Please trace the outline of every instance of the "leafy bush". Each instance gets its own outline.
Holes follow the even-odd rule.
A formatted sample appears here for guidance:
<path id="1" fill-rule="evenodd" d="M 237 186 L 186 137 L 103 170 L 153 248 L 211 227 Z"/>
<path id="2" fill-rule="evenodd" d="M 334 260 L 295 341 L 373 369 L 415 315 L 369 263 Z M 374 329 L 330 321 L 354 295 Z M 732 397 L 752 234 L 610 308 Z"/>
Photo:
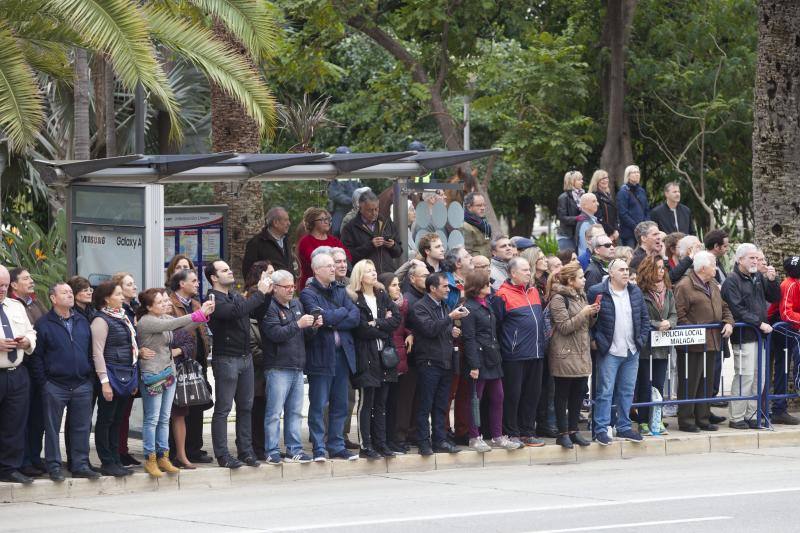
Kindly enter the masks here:
<path id="1" fill-rule="evenodd" d="M 0 262 L 8 268 L 21 267 L 29 271 L 36 283 L 36 293 L 38 298 L 46 302 L 48 287 L 57 281 L 66 279 L 67 269 L 66 244 L 66 216 L 63 210 L 58 211 L 54 225 L 48 230 L 29 220 L 22 220 L 14 221 L 0 229 L 2 237 L 2 246 L 0 246 Z"/>
<path id="2" fill-rule="evenodd" d="M 552 256 L 557 255 L 558 251 L 558 243 L 556 237 L 548 234 L 543 234 L 536 238 L 536 245 L 548 256 Z"/>

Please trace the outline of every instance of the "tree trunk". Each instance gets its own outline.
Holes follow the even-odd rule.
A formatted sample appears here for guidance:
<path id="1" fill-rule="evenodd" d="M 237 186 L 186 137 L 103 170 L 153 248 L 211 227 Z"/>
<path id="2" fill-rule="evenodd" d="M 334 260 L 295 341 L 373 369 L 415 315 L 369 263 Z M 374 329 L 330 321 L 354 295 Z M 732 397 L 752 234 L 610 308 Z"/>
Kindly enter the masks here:
<path id="1" fill-rule="evenodd" d="M 265 217 L 261 182 L 250 182 L 239 188 L 239 184 L 214 183 L 214 203 L 228 205 L 227 223 L 228 263 L 241 281 L 246 273 L 241 273 L 241 265 L 247 240 L 261 230 Z M 261 138 L 258 126 L 245 112 L 239 103 L 230 97 L 219 86 L 211 85 L 212 131 L 212 151 L 232 150 L 247 153 L 259 153 Z M 216 37 L 225 42 L 233 49 L 252 63 L 243 46 L 230 35 L 221 23 L 215 22 L 213 30 Z"/>
<path id="2" fill-rule="evenodd" d="M 74 91 L 73 154 L 74 159 L 83 160 L 90 159 L 90 136 L 89 113 L 89 74 L 87 54 L 86 49 L 76 48 L 74 58 L 74 68 L 75 72 Z"/>
<path id="3" fill-rule="evenodd" d="M 780 0 L 760 0 L 758 16 L 759 31 L 755 93 L 752 167 L 753 171 L 754 227 L 757 243 L 763 248 L 771 263 L 779 265 L 782 258 L 797 252 L 796 247 L 800 239 L 800 198 L 797 193 L 797 184 L 800 179 L 800 152 L 796 149 L 800 142 L 800 3 Z"/>
<path id="4" fill-rule="evenodd" d="M 109 58 L 105 57 L 103 62 L 104 66 L 104 87 L 106 96 L 104 114 L 105 124 L 104 129 L 105 135 L 106 157 L 115 157 L 117 153 L 116 124 L 115 91 L 115 74 L 111 64 Z"/>
<path id="5" fill-rule="evenodd" d="M 602 37 L 604 48 L 608 49 L 609 58 L 603 69 L 603 79 L 601 83 L 604 106 L 607 116 L 607 133 L 601 156 L 601 165 L 616 182 L 618 186 L 622 184 L 624 167 L 632 163 L 633 158 L 631 144 L 630 121 L 625 109 L 625 59 L 636 0 L 608 0 Z"/>

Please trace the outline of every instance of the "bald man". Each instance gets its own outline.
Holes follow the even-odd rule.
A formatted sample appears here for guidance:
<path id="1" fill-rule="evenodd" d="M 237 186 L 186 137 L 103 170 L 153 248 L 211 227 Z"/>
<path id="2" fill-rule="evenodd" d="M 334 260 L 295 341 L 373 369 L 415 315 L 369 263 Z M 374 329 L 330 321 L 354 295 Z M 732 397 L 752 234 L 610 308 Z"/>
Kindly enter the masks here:
<path id="1" fill-rule="evenodd" d="M 29 405 L 30 381 L 27 368 L 21 364 L 25 355 L 30 355 L 35 348 L 36 334 L 29 320 L 24 305 L 8 296 L 10 281 L 9 271 L 0 265 L 0 481 L 29 484 L 34 480 L 18 471 L 23 462 L 24 450 L 24 434 Z"/>

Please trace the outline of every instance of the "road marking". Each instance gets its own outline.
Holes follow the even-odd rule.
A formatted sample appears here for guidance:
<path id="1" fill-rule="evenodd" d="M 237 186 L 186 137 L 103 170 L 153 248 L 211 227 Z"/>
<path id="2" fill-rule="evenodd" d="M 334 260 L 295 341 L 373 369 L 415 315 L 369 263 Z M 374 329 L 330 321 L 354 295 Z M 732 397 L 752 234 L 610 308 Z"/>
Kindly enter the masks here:
<path id="1" fill-rule="evenodd" d="M 769 489 L 748 491 L 702 494 L 683 495 L 657 498 L 647 498 L 593 502 L 524 508 L 504 509 L 442 514 L 434 515 L 390 518 L 371 520 L 367 519 L 336 523 L 312 524 L 270 528 L 258 530 L 258 533 L 279 533 L 299 531 L 309 531 L 338 528 L 347 528 L 419 522 L 424 522 L 490 516 L 538 512 L 542 512 L 588 508 L 621 506 L 626 505 L 702 499 L 784 493 L 791 492 L 800 492 L 800 486 L 791 488 Z"/>
<path id="2" fill-rule="evenodd" d="M 657 521 L 630 523 L 623 523 L 600 526 L 596 525 L 585 527 L 551 530 L 538 530 L 528 533 L 567 533 L 589 531 L 609 530 L 623 528 L 642 527 L 690 523 L 726 520 L 733 519 L 729 516 L 715 516 L 711 517 L 706 517 L 686 519 L 681 519 Z"/>

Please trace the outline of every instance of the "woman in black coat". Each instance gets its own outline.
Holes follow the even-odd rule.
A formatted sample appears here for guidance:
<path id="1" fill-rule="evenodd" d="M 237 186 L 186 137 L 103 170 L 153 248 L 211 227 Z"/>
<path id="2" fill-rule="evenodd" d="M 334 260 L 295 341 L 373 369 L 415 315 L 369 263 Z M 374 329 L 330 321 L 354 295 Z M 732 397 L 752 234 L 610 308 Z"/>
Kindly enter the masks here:
<path id="1" fill-rule="evenodd" d="M 385 347 L 393 347 L 392 336 L 395 329 L 400 325 L 401 317 L 398 309 L 386 292 L 377 286 L 377 273 L 373 262 L 369 260 L 361 260 L 353 268 L 350 279 L 349 292 L 360 312 L 360 324 L 354 333 L 356 352 L 356 372 L 352 379 L 353 386 L 359 389 L 359 403 L 358 416 L 361 441 L 361 456 L 370 459 L 378 459 L 395 455 L 387 445 L 386 413 L 389 388 L 389 383 L 398 381 L 397 367 L 388 368 L 382 363 L 381 352 Z"/>
<path id="2" fill-rule="evenodd" d="M 563 187 L 564 191 L 558 198 L 557 203 L 557 217 L 559 221 L 559 225 L 557 235 L 559 250 L 576 249 L 575 231 L 577 222 L 576 218 L 581 212 L 579 206 L 579 200 L 584 192 L 583 188 L 583 177 L 581 173 L 577 171 L 570 171 L 565 174 Z"/>
<path id="3" fill-rule="evenodd" d="M 474 390 L 479 402 L 485 392 L 488 398 L 488 417 L 491 440 L 489 445 L 484 441 L 478 427 L 480 420 L 471 420 L 469 428 L 469 448 L 482 453 L 488 451 L 493 447 L 512 449 L 522 447 L 521 443 L 510 439 L 502 434 L 503 401 L 504 397 L 502 381 L 503 373 L 499 342 L 497 336 L 496 318 L 487 300 L 491 291 L 488 272 L 473 271 L 466 274 L 465 287 L 466 301 L 464 305 L 470 313 L 460 321 L 465 354 L 467 381 Z"/>
<path id="4" fill-rule="evenodd" d="M 619 235 L 619 224 L 616 204 L 613 198 L 612 187 L 608 173 L 604 170 L 600 169 L 595 171 L 590 182 L 589 191 L 595 194 L 599 203 L 598 209 L 595 215 L 600 223 L 602 224 L 606 233 L 612 240 L 616 241 Z"/>

